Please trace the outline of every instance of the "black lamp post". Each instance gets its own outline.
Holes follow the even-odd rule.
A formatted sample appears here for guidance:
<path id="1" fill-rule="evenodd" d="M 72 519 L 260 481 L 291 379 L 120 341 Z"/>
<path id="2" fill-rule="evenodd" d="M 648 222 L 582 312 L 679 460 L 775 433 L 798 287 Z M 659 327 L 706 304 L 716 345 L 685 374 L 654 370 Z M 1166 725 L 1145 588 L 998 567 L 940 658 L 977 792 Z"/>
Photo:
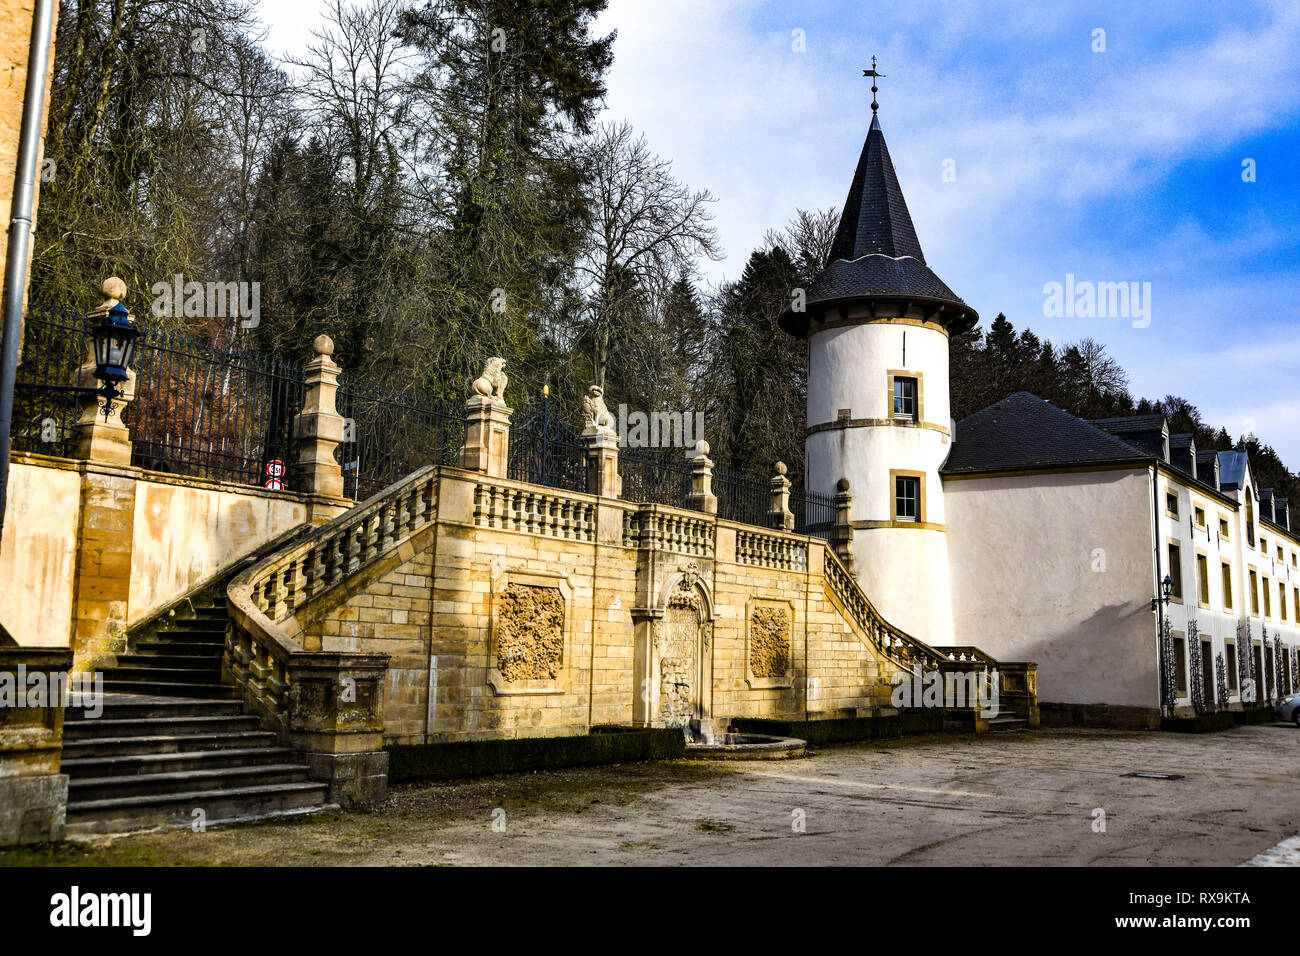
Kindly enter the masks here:
<path id="1" fill-rule="evenodd" d="M 128 379 L 139 329 L 130 319 L 127 308 L 119 300 L 104 316 L 101 322 L 91 330 L 96 364 L 95 375 L 103 384 L 98 392 L 105 400 L 105 418 L 111 416 L 114 402 L 121 394 L 117 387 Z"/>
<path id="2" fill-rule="evenodd" d="M 104 399 L 104 415 L 106 419 L 112 416 L 116 401 L 122 394 L 118 386 L 129 378 L 139 328 L 131 320 L 126 306 L 119 301 L 108 310 L 90 330 L 95 361 L 94 375 L 102 384 L 97 388 L 81 386 L 66 386 L 37 383 L 25 383 L 20 387 L 29 391 L 54 393 L 98 395 Z"/>
<path id="3" fill-rule="evenodd" d="M 1156 611 L 1160 605 L 1167 605 L 1170 601 L 1172 597 L 1174 586 L 1173 578 L 1167 574 L 1161 583 L 1161 595 L 1151 599 L 1151 610 Z"/>

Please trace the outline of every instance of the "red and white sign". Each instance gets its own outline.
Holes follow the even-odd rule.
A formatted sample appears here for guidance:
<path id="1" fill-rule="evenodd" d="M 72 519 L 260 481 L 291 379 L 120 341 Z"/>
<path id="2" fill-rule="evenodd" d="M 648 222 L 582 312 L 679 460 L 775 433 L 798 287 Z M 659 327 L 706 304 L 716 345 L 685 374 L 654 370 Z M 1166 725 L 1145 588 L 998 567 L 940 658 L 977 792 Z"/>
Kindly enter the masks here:
<path id="1" fill-rule="evenodd" d="M 282 481 L 276 478 L 272 478 L 265 482 L 265 488 L 272 490 L 283 490 L 284 486 Z"/>
<path id="2" fill-rule="evenodd" d="M 269 462 L 266 466 L 266 473 L 273 479 L 282 478 L 285 472 L 285 467 L 282 461 L 277 459 Z"/>

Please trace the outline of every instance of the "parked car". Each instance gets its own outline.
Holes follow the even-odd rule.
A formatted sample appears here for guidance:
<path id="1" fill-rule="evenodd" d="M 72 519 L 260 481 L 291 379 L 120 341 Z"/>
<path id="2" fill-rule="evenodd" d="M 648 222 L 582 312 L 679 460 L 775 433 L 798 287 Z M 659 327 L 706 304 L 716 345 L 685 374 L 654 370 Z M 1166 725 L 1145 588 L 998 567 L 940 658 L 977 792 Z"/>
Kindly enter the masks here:
<path id="1" fill-rule="evenodd" d="M 1293 721 L 1300 728 L 1300 693 L 1282 697 L 1275 706 L 1275 715 L 1279 720 Z"/>

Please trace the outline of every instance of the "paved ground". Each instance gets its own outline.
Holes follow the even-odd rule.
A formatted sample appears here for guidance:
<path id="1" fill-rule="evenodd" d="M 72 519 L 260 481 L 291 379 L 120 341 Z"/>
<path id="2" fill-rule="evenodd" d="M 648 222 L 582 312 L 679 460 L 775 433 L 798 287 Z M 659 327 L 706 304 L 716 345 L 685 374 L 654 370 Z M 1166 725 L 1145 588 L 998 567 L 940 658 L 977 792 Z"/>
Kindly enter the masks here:
<path id="1" fill-rule="evenodd" d="M 289 821 L 129 837 L 92 845 L 0 853 L 0 864 L 53 862 L 70 864 L 427 865 L 542 864 L 942 865 L 965 864 L 1237 865 L 1300 833 L 1300 731 L 1290 725 L 1260 725 L 1209 735 L 1066 731 L 968 737 L 932 737 L 827 748 L 810 758 L 768 763 L 675 762 L 500 777 L 452 784 L 419 784 L 394 787 L 385 803 L 358 813 L 333 812 Z M 1177 781 L 1125 777 L 1131 771 L 1181 774 Z M 794 832 L 801 810 L 805 833 Z"/>

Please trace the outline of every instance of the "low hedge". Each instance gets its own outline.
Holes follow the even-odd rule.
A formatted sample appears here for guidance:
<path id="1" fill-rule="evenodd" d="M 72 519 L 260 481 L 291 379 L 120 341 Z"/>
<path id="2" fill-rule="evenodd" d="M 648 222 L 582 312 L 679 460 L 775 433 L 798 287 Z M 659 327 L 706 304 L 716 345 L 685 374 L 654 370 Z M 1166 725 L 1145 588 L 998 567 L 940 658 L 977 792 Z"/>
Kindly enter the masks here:
<path id="1" fill-rule="evenodd" d="M 797 721 L 784 721 L 761 718 L 733 718 L 729 724 L 741 733 L 758 733 L 802 739 L 812 745 L 817 745 L 899 737 L 918 734 L 939 733 L 943 731 L 943 714 L 938 708 L 903 713 L 891 716 L 837 718 Z"/>
<path id="2" fill-rule="evenodd" d="M 593 727 L 589 735 L 500 739 L 389 746 L 389 781 L 395 783 L 417 780 L 442 780 L 541 770 L 681 758 L 685 751 L 684 735 L 680 729 L 608 727 Z"/>
<path id="3" fill-rule="evenodd" d="M 1232 712 L 1223 711 L 1219 712 L 1202 714 L 1188 717 L 1161 718 L 1161 731 L 1181 733 L 1197 733 L 1216 732 L 1231 729 L 1238 724 Z"/>

